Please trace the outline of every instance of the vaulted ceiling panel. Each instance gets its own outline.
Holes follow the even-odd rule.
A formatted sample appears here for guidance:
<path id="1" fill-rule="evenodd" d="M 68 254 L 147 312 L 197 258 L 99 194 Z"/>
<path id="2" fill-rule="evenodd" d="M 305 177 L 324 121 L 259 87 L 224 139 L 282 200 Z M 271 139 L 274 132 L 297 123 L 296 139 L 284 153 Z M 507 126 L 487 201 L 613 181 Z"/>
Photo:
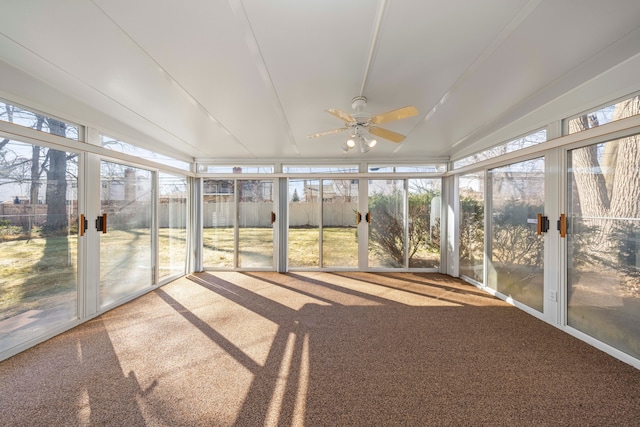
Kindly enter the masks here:
<path id="1" fill-rule="evenodd" d="M 640 53 L 640 2 L 632 1 L 487 0 L 482 2 L 419 0 L 362 0 L 313 2 L 294 0 L 183 0 L 131 1 L 123 0 L 34 0 L 5 2 L 0 20 L 0 60 L 7 71 L 0 81 L 0 95 L 96 127 L 102 131 L 181 158 L 232 159 L 344 159 L 427 160 L 465 154 L 528 131 L 601 102 L 640 89 L 640 81 L 628 77 L 640 74 L 636 58 Z M 375 114 L 412 104 L 420 110 L 419 116 L 384 124 L 385 128 L 408 135 L 400 145 L 382 141 L 370 153 L 342 152 L 345 132 L 308 140 L 307 135 L 344 126 L 343 122 L 323 110 L 334 107 L 351 113 L 351 99 L 360 94 L 368 97 L 366 112 Z M 53 90 L 34 90 L 49 85 Z"/>
<path id="2" fill-rule="evenodd" d="M 299 144 L 303 157 L 325 156 L 328 151 L 325 145 L 331 144 L 335 149 L 334 153 L 339 154 L 340 141 L 336 143 L 336 138 L 329 137 L 322 140 L 307 140 L 306 135 L 343 125 L 340 121 L 323 111 L 328 108 L 340 108 L 350 112 L 351 99 L 359 94 L 373 33 L 377 6 L 376 2 L 366 0 L 344 1 L 335 0 L 320 2 L 280 1 L 275 9 L 272 3 L 258 0 L 250 0 L 243 3 L 279 101 L 285 113 L 292 132 Z"/>
<path id="3" fill-rule="evenodd" d="M 616 18 L 617 26 L 610 22 L 599 29 L 585 26 L 592 25 L 610 4 L 594 4 L 584 10 L 565 4 L 561 5 L 550 2 L 541 2 L 520 16 L 521 22 L 510 30 L 485 60 L 478 65 L 442 105 L 429 121 L 419 128 L 417 134 L 440 141 L 449 141 L 448 155 L 453 154 L 477 138 L 498 130 L 497 124 L 501 117 L 544 90 L 548 92 L 545 97 L 537 99 L 537 104 L 529 104 L 529 112 L 543 106 L 554 99 L 564 95 L 567 91 L 554 88 L 554 82 L 572 73 L 581 72 L 582 77 L 573 79 L 573 87 L 583 84 L 585 78 L 593 78 L 600 73 L 600 68 L 586 73 L 581 68 L 591 56 L 601 51 L 637 26 L 637 22 Z M 448 134 L 433 134 L 431 128 L 441 123 Z M 626 14 L 633 14 L 632 10 L 626 10 Z M 522 129 L 523 133 L 535 129 Z"/>
<path id="4" fill-rule="evenodd" d="M 247 150 L 243 154 L 250 157 L 263 157 L 275 154 L 271 151 L 276 148 L 277 155 L 295 155 L 285 124 L 275 107 L 273 95 L 260 72 L 259 58 L 253 57 L 250 46 L 251 29 L 244 25 L 241 9 L 234 11 L 229 3 L 194 0 L 187 3 L 166 0 L 154 3 L 150 11 L 148 4 L 109 0 L 100 2 L 102 8 L 156 63 L 166 71 L 174 82 L 182 87 L 197 104 L 204 118 L 211 116 L 233 135 L 240 145 Z M 194 142 L 215 154 L 217 145 L 227 154 L 227 140 L 204 134 Z M 276 146 L 266 147 L 264 140 L 281 142 Z M 187 116 L 199 113 L 192 111 L 184 111 Z"/>
<path id="5" fill-rule="evenodd" d="M 419 5 L 401 2 L 390 3 L 374 65 L 366 90 L 372 101 L 381 101 L 397 105 L 404 102 L 416 105 L 422 113 L 420 118 L 433 114 L 432 110 L 440 108 L 442 102 L 457 94 L 458 88 L 473 72 L 487 51 L 509 25 L 526 1 L 513 1 L 497 0 L 489 2 L 470 2 L 462 0 L 445 2 L 423 2 Z M 438 128 L 436 121 L 426 122 L 418 120 L 399 123 L 394 129 L 410 133 L 408 138 L 396 152 L 409 150 L 427 155 L 440 155 L 448 150 L 448 141 L 434 131 L 414 132 L 415 127 Z"/>

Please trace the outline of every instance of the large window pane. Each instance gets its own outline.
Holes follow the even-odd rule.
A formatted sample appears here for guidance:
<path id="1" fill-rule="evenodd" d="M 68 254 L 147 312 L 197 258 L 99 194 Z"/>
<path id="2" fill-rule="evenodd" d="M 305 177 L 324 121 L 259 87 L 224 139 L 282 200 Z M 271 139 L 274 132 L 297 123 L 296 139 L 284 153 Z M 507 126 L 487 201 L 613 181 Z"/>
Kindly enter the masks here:
<path id="1" fill-rule="evenodd" d="M 213 268 L 234 268 L 235 234 L 235 184 L 233 180 L 203 179 L 203 266 Z"/>
<path id="2" fill-rule="evenodd" d="M 100 277 L 101 281 L 100 300 L 103 307 L 151 286 L 153 278 L 152 230 L 152 175 L 150 171 L 110 162 L 101 161 L 101 210 L 107 217 L 106 233 L 100 233 Z"/>
<path id="3" fill-rule="evenodd" d="M 190 171 L 191 165 L 189 162 L 178 160 L 174 158 L 131 144 L 127 142 L 118 140 L 109 136 L 101 135 L 100 140 L 101 146 L 107 149 L 131 155 L 180 169 Z"/>
<path id="4" fill-rule="evenodd" d="M 74 124 L 18 106 L 0 100 L 0 120 L 12 123 L 37 130 L 43 132 L 52 134 L 74 140 L 78 140 L 80 127 Z"/>
<path id="5" fill-rule="evenodd" d="M 571 326 L 635 357 L 640 359 L 640 135 L 573 150 L 568 153 L 569 169 L 569 200 L 567 245 L 568 285 L 567 323 Z"/>
<path id="6" fill-rule="evenodd" d="M 398 268 L 405 267 L 405 256 L 406 252 L 405 243 L 405 195 L 404 180 L 369 180 L 369 236 L 368 267 Z"/>
<path id="7" fill-rule="evenodd" d="M 184 274 L 185 270 L 187 252 L 186 248 L 187 236 L 187 207 L 188 195 L 186 178 L 163 173 L 159 173 L 159 192 L 158 215 L 159 239 L 158 243 L 159 259 L 159 275 L 161 280 L 168 277 Z"/>
<path id="8" fill-rule="evenodd" d="M 484 171 L 479 172 L 463 175 L 459 177 L 459 188 L 460 216 L 459 257 L 460 274 L 483 284 L 484 262 Z"/>
<path id="9" fill-rule="evenodd" d="M 544 159 L 540 158 L 489 170 L 492 196 L 491 201 L 491 251 L 490 268 L 488 276 L 488 286 L 509 297 L 539 311 L 543 311 L 543 242 L 543 235 L 537 235 L 537 215 L 543 213 L 544 203 Z"/>
<path id="10" fill-rule="evenodd" d="M 440 264 L 440 228 L 441 206 L 441 179 L 408 179 L 408 260 L 410 268 L 437 268 Z"/>
<path id="11" fill-rule="evenodd" d="M 274 171 L 274 165 L 256 165 L 236 164 L 228 165 L 198 164 L 198 172 L 202 173 L 221 174 L 272 174 Z"/>
<path id="12" fill-rule="evenodd" d="M 613 103 L 596 110 L 585 113 L 567 120 L 568 134 L 579 132 L 640 114 L 640 94 L 632 97 Z"/>
<path id="13" fill-rule="evenodd" d="M 319 196 L 320 180 L 298 179 L 289 179 L 289 218 L 288 241 L 288 261 L 289 267 L 319 267 L 319 204 L 321 200 Z"/>
<path id="14" fill-rule="evenodd" d="M 249 268 L 273 268 L 274 252 L 274 236 L 272 220 L 276 220 L 272 215 L 274 208 L 274 180 L 238 180 L 239 197 L 238 240 L 238 267 Z"/>
<path id="15" fill-rule="evenodd" d="M 371 173 L 423 173 L 446 172 L 446 164 L 442 163 L 435 163 L 437 164 L 421 165 L 423 164 L 411 165 L 394 165 L 374 164 L 370 164 L 367 170 Z"/>
<path id="16" fill-rule="evenodd" d="M 358 180 L 346 179 L 330 180 L 325 178 L 322 182 L 323 193 L 322 198 L 322 221 L 323 225 L 322 232 L 322 242 L 323 254 L 322 261 L 323 267 L 358 267 L 357 209 L 358 195 Z"/>
<path id="17" fill-rule="evenodd" d="M 528 147 L 536 145 L 546 141 L 547 139 L 547 129 L 543 129 L 538 131 L 511 141 L 500 144 L 491 148 L 464 158 L 454 161 L 453 167 L 456 169 L 509 153 Z"/>
<path id="18" fill-rule="evenodd" d="M 0 145 L 0 352 L 39 336 L 72 320 L 77 317 L 77 154 L 70 153 L 13 141 L 5 140 Z"/>
<path id="19" fill-rule="evenodd" d="M 357 173 L 359 169 L 357 165 L 324 166 L 318 165 L 301 166 L 293 165 L 283 165 L 283 172 L 291 174 L 300 173 L 320 173 L 324 174 L 343 173 Z"/>

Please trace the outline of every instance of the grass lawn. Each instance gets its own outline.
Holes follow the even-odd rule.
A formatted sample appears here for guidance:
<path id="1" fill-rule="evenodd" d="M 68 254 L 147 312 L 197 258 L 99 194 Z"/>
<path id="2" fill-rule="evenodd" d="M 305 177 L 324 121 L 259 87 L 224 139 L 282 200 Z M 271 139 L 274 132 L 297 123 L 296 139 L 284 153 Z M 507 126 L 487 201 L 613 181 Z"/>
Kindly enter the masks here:
<path id="1" fill-rule="evenodd" d="M 0 321 L 19 313 L 34 309 L 45 310 L 60 299 L 75 299 L 77 283 L 77 235 L 42 237 L 35 233 L 31 238 L 3 239 L 0 243 Z M 151 275 L 151 254 L 149 230 L 140 229 L 129 232 L 111 229 L 108 234 L 101 237 L 101 275 L 107 286 L 116 285 L 131 277 L 136 278 L 135 271 L 143 270 L 145 284 L 150 285 Z M 183 271 L 186 252 L 186 233 L 184 229 L 161 229 L 159 233 L 159 254 L 161 277 Z"/>
<path id="2" fill-rule="evenodd" d="M 47 304 L 60 297 L 76 299 L 77 276 L 77 235 L 42 237 L 33 232 L 32 238 L 3 238 L 0 242 L 0 320 L 31 309 L 46 309 Z M 149 286 L 151 279 L 151 241 L 148 228 L 124 231 L 111 229 L 106 236 L 101 236 L 101 279 L 104 288 L 124 288 L 117 292 L 127 292 L 125 282 L 132 282 L 132 286 Z M 323 228 L 323 267 L 358 267 L 358 244 L 355 228 L 341 227 Z M 273 268 L 274 237 L 272 228 L 246 228 L 240 230 L 239 259 L 240 267 Z M 203 231 L 203 266 L 215 268 L 233 268 L 234 246 L 234 228 L 208 228 Z M 184 262 L 186 254 L 186 229 L 159 229 L 159 256 L 160 278 L 184 271 Z M 319 267 L 319 232 L 317 228 L 291 228 L 289 232 L 289 266 L 294 267 Z M 418 252 L 412 261 L 412 267 L 437 265 L 439 254 Z"/>
<path id="3" fill-rule="evenodd" d="M 37 308 L 42 309 L 43 300 L 51 302 L 59 299 L 60 295 L 74 295 L 76 291 L 77 253 L 77 236 L 63 236 L 41 237 L 35 236 L 30 239 L 25 238 L 0 242 L 0 320 L 13 316 L 17 313 Z"/>

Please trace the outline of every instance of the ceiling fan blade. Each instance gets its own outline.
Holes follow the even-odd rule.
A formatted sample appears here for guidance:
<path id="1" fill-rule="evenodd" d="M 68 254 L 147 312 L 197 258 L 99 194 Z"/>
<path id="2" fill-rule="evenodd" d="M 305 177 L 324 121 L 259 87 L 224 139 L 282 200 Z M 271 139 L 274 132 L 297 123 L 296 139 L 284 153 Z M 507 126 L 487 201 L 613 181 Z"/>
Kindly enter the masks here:
<path id="1" fill-rule="evenodd" d="M 370 133 L 393 142 L 398 143 L 402 142 L 405 138 L 405 136 L 401 134 L 391 131 L 387 129 L 376 127 L 370 127 L 369 130 Z"/>
<path id="2" fill-rule="evenodd" d="M 371 123 L 376 124 L 380 124 L 392 121 L 399 120 L 415 116 L 419 114 L 417 108 L 413 106 L 407 106 L 402 108 L 401 108 L 377 115 L 371 118 Z"/>
<path id="3" fill-rule="evenodd" d="M 325 111 L 344 121 L 345 122 L 355 122 L 356 120 L 349 114 L 339 109 L 327 109 Z"/>
<path id="4" fill-rule="evenodd" d="M 325 136 L 327 135 L 339 133 L 349 129 L 346 127 L 343 128 L 340 128 L 332 130 L 317 133 L 308 135 L 307 138 L 313 138 Z"/>

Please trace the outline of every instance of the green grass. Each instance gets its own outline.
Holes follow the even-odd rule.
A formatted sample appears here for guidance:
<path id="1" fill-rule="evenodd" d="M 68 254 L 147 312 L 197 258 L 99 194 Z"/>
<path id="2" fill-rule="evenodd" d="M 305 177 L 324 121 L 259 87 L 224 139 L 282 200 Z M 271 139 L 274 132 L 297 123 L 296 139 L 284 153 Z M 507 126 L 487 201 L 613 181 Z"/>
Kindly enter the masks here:
<path id="1" fill-rule="evenodd" d="M 31 236 L 11 234 L 0 241 L 0 320 L 28 310 L 36 309 L 45 310 L 65 299 L 75 299 L 77 284 L 77 252 L 78 242 L 77 235 L 63 236 L 42 236 L 36 230 Z M 103 280 L 117 282 L 123 280 L 122 270 L 128 273 L 134 268 L 139 268 L 141 259 L 146 261 L 150 272 L 151 256 L 149 230 L 134 230 L 129 232 L 116 230 L 112 230 L 106 235 L 101 237 L 101 252 L 102 256 L 101 275 Z M 176 230 L 171 230 L 171 239 L 168 230 L 160 230 L 159 255 L 161 265 L 180 264 L 183 269 L 185 248 L 184 229 L 181 236 L 176 236 Z M 181 250 L 183 255 L 180 260 L 171 260 L 171 254 Z"/>
<path id="2" fill-rule="evenodd" d="M 159 261 L 160 279 L 184 271 L 184 266 L 186 254 L 186 241 L 187 243 L 186 229 L 170 228 L 163 228 L 159 230 L 159 240 L 158 244 L 159 252 Z"/>
<path id="3" fill-rule="evenodd" d="M 268 228 L 239 229 L 240 242 L 239 246 L 240 262 L 240 267 L 272 267 L 273 259 L 273 229 Z M 354 228 L 323 228 L 324 246 L 324 262 L 325 266 L 357 267 L 357 240 Z M 203 237 L 203 263 L 204 267 L 221 268 L 233 268 L 234 244 L 233 228 L 209 228 L 204 230 Z M 294 267 L 318 267 L 319 259 L 319 231 L 315 228 L 297 228 L 289 230 L 289 266 Z"/>
<path id="4" fill-rule="evenodd" d="M 63 294 L 74 293 L 76 287 L 77 257 L 77 236 L 62 236 L 36 237 L 17 239 L 0 242 L 0 320 L 11 316 L 16 313 L 40 307 L 43 300 L 50 300 Z"/>
<path id="5" fill-rule="evenodd" d="M 77 282 L 77 235 L 42 237 L 36 230 L 31 236 L 5 233 L 0 241 L 0 320 L 30 309 L 41 309 L 53 299 L 62 297 L 75 298 Z M 126 280 L 137 280 L 136 271 L 143 282 L 150 282 L 151 255 L 149 229 L 139 229 L 126 231 L 111 229 L 107 235 L 101 237 L 101 280 L 106 284 L 106 288 L 119 286 Z M 323 267 L 358 267 L 358 242 L 355 228 L 323 228 Z M 240 267 L 272 268 L 274 243 L 273 228 L 247 228 L 240 230 Z M 234 228 L 208 228 L 203 231 L 203 266 L 217 268 L 233 268 L 234 246 Z M 186 229 L 159 229 L 159 256 L 160 278 L 183 271 L 186 252 Z M 319 267 L 319 232 L 317 228 L 297 228 L 289 230 L 289 266 L 294 267 Z M 424 253 L 413 260 L 432 259 L 437 263 L 438 254 Z"/>

